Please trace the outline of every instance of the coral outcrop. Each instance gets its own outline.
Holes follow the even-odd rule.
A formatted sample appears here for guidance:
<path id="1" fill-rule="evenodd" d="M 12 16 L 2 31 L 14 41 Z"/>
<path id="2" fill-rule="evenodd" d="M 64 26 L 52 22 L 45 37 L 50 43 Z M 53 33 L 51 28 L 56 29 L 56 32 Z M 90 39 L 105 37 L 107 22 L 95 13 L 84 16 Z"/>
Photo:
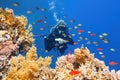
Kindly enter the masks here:
<path id="1" fill-rule="evenodd" d="M 55 69 L 51 69 L 50 67 L 51 61 L 51 57 L 47 57 L 45 58 L 39 57 L 41 58 L 37 59 L 36 49 L 34 45 L 33 48 L 32 46 L 28 52 L 27 51 L 26 57 L 24 57 L 20 55 L 17 57 L 12 57 L 10 61 L 11 64 L 10 69 L 8 72 L 8 74 L 4 80 L 120 80 L 120 71 L 115 72 L 115 70 L 111 70 L 111 72 L 107 66 L 105 66 L 104 62 L 99 60 L 99 59 L 96 58 L 95 59 L 93 54 L 90 54 L 89 50 L 86 48 L 75 49 L 74 54 L 70 54 L 63 56 L 59 57 L 56 63 L 56 67 Z M 83 62 L 80 61 L 82 60 Z"/>
<path id="2" fill-rule="evenodd" d="M 0 8 L 0 79 L 5 75 L 7 70 L 8 70 L 10 63 L 9 65 L 9 61 L 11 57 L 11 56 L 15 56 L 16 54 L 21 52 L 24 51 L 28 51 L 31 46 L 32 46 L 34 39 L 33 40 L 33 35 L 31 31 L 32 26 L 30 25 L 29 25 L 27 30 L 26 28 L 27 21 L 26 17 L 22 16 L 15 16 L 12 9 L 5 8 L 5 9 Z"/>
<path id="3" fill-rule="evenodd" d="M 57 80 L 120 80 L 120 71 L 115 72 L 115 70 L 113 70 L 109 71 L 109 68 L 106 66 L 105 66 L 104 62 L 99 60 L 100 59 L 94 58 L 94 55 L 89 53 L 91 52 L 86 48 L 77 48 L 79 49 L 75 49 L 74 54 L 71 55 L 69 54 L 65 56 L 60 57 L 56 63 L 56 74 L 54 79 Z"/>
<path id="4" fill-rule="evenodd" d="M 28 52 L 26 53 L 26 57 L 25 57 L 21 55 L 20 55 L 17 57 L 12 57 L 10 61 L 11 65 L 7 75 L 5 79 L 4 77 L 4 80 L 36 80 L 35 78 L 39 77 L 37 78 L 42 79 L 43 76 L 45 76 L 45 77 L 50 74 L 50 77 L 52 77 L 51 73 L 52 74 L 49 67 L 50 67 L 51 59 L 51 57 L 47 57 L 45 58 L 39 57 L 41 58 L 37 59 L 36 48 L 35 46 L 32 46 Z M 50 80 L 49 77 L 48 79 Z"/>
<path id="5" fill-rule="evenodd" d="M 27 21 L 26 17 L 22 16 L 15 16 L 12 10 L 7 8 L 5 9 L 0 8 L 0 29 L 1 33 L 4 33 L 0 35 L 1 36 L 0 41 L 1 42 L 6 42 L 4 41 L 9 40 L 11 41 L 15 44 L 21 46 L 19 45 L 23 45 L 26 50 L 29 48 L 26 48 L 30 46 L 28 45 L 31 45 L 33 41 L 34 41 L 32 31 L 31 33 L 32 26 L 30 25 L 29 24 L 28 29 L 26 29 Z"/>

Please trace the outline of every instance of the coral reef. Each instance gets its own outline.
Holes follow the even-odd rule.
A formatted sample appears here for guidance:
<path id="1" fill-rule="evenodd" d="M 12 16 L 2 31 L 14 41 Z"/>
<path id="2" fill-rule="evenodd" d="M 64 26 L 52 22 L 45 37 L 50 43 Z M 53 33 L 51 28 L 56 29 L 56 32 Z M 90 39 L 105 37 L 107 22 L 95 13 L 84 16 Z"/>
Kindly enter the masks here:
<path id="1" fill-rule="evenodd" d="M 57 61 L 56 62 L 56 67 L 57 68 L 53 69 L 50 67 L 51 61 L 51 57 L 44 57 L 46 58 L 38 57 L 40 58 L 37 57 L 36 48 L 33 43 L 34 42 L 33 35 L 31 31 L 32 27 L 30 24 L 28 27 L 28 29 L 26 29 L 27 19 L 23 16 L 14 16 L 14 14 L 12 10 L 7 8 L 5 9 L 0 8 L 0 80 L 120 80 L 120 70 L 119 70 L 116 72 L 115 70 L 111 70 L 110 72 L 109 67 L 106 66 L 104 62 L 99 60 L 100 59 L 94 58 L 94 54 L 90 54 L 90 52 L 87 48 L 81 47 L 83 48 L 78 48 L 74 50 L 74 54 L 70 54 L 70 53 L 67 55 L 59 57 Z M 20 54 L 23 50 L 26 54 L 27 55 L 23 56 Z M 18 56 L 16 55 L 18 52 Z"/>
<path id="2" fill-rule="evenodd" d="M 4 80 L 38 80 L 35 78 L 39 77 L 39 79 L 42 79 L 43 76 L 47 76 L 47 73 L 51 78 L 52 76 L 52 74 L 50 70 L 49 66 L 51 62 L 51 57 L 46 57 L 45 59 L 41 57 L 38 59 L 37 58 L 36 50 L 35 46 L 32 46 L 28 52 L 26 53 L 26 57 L 24 57 L 21 55 L 20 55 L 17 57 L 12 57 L 10 61 L 11 64 L 10 69 L 8 72 L 8 74 Z M 48 79 L 50 80 L 49 77 Z"/>
<path id="3" fill-rule="evenodd" d="M 23 16 L 15 16 L 12 10 L 7 8 L 4 9 L 0 8 L 0 79 L 5 75 L 7 70 L 8 70 L 9 66 L 10 66 L 9 61 L 11 57 L 11 56 L 15 56 L 18 52 L 19 53 L 23 51 L 28 51 L 31 46 L 32 46 L 34 39 L 33 40 L 33 35 L 31 31 L 32 26 L 30 25 L 29 24 L 28 29 L 26 29 L 27 19 Z"/>
<path id="4" fill-rule="evenodd" d="M 104 62 L 99 60 L 96 57 L 95 59 L 93 54 L 90 54 L 90 51 L 86 48 L 79 48 L 81 49 L 77 48 L 79 49 L 75 49 L 74 54 L 72 55 L 69 54 L 69 58 L 68 55 L 60 57 L 56 63 L 56 74 L 54 79 L 57 80 L 120 80 L 120 71 L 115 72 L 115 70 L 113 70 L 109 71 L 109 68 L 106 66 L 105 66 Z"/>
<path id="5" fill-rule="evenodd" d="M 14 14 L 12 10 L 7 8 L 5 9 L 0 8 L 0 31 L 3 31 L 1 32 L 2 34 L 4 30 L 4 34 L 0 35 L 1 37 L 0 42 L 6 42 L 4 41 L 9 40 L 13 41 L 13 43 L 17 45 L 21 45 L 25 46 L 25 49 L 28 50 L 27 46 L 31 45 L 33 41 L 34 41 L 32 32 L 31 31 L 32 27 L 33 26 L 29 25 L 27 31 L 26 29 L 27 21 L 26 17 L 22 16 L 14 16 Z"/>
<path id="6" fill-rule="evenodd" d="M 8 74 L 4 80 L 120 80 L 120 71 L 115 72 L 115 70 L 113 70 L 109 71 L 109 68 L 106 66 L 105 66 L 104 62 L 99 60 L 96 57 L 95 59 L 93 54 L 90 54 L 89 50 L 86 48 L 75 49 L 74 54 L 70 54 L 63 56 L 59 57 L 56 63 L 56 67 L 55 69 L 51 69 L 50 67 L 51 61 L 51 57 L 47 57 L 45 58 L 39 57 L 41 58 L 37 59 L 36 49 L 35 46 L 32 46 L 28 52 L 27 51 L 26 57 L 24 57 L 20 55 L 17 57 L 12 57 L 10 61 L 11 64 L 10 69 L 8 72 Z M 79 61 L 82 60 L 83 62 Z M 85 56 L 87 57 L 84 57 Z M 83 57 L 85 58 L 82 58 Z"/>

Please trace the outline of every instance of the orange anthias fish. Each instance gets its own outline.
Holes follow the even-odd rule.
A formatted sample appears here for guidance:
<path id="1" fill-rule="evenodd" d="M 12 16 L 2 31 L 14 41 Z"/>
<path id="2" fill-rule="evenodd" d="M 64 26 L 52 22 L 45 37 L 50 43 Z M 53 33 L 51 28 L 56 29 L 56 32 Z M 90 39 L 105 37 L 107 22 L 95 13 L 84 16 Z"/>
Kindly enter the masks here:
<path id="1" fill-rule="evenodd" d="M 42 21 L 43 20 L 38 20 L 38 23 L 41 23 Z"/>
<path id="2" fill-rule="evenodd" d="M 102 48 L 97 48 L 98 51 L 103 50 Z"/>
<path id="3" fill-rule="evenodd" d="M 68 73 L 71 75 L 77 75 L 81 73 L 81 71 L 73 70 L 72 71 Z"/>
<path id="4" fill-rule="evenodd" d="M 96 34 L 92 33 L 91 32 L 90 36 L 96 36 Z"/>
<path id="5" fill-rule="evenodd" d="M 78 44 L 78 42 L 74 42 L 74 45 Z"/>
<path id="6" fill-rule="evenodd" d="M 80 33 L 84 32 L 84 30 L 78 30 L 78 33 Z"/>
<path id="7" fill-rule="evenodd" d="M 112 66 L 119 64 L 117 62 L 113 61 L 108 63 Z"/>

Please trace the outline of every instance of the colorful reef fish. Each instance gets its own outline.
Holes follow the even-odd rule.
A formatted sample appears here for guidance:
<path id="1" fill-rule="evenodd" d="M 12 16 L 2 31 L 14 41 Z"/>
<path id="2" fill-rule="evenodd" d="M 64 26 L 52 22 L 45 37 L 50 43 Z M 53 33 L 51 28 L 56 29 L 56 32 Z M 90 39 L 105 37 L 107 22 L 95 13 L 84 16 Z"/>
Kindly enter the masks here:
<path id="1" fill-rule="evenodd" d="M 108 63 L 112 66 L 119 64 L 117 62 L 113 61 L 112 61 Z"/>
<path id="2" fill-rule="evenodd" d="M 97 48 L 98 51 L 103 50 L 102 48 Z"/>
<path id="3" fill-rule="evenodd" d="M 77 75 L 81 73 L 81 71 L 73 70 L 72 71 L 68 73 L 71 75 Z"/>
<path id="4" fill-rule="evenodd" d="M 80 33 L 84 32 L 84 30 L 78 30 L 78 33 Z"/>
<path id="5" fill-rule="evenodd" d="M 90 36 L 96 36 L 96 34 L 92 33 L 91 32 Z"/>
<path id="6" fill-rule="evenodd" d="M 42 21 L 43 20 L 38 20 L 38 23 L 41 23 Z"/>

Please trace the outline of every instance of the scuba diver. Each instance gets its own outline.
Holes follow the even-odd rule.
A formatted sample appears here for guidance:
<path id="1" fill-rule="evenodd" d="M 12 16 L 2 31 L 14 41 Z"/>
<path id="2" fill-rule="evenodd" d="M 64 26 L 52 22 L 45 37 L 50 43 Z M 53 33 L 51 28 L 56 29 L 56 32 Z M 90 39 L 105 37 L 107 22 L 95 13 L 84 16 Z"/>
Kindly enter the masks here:
<path id="1" fill-rule="evenodd" d="M 73 45 L 73 43 L 74 43 L 72 38 L 68 32 L 67 26 L 66 25 L 64 21 L 63 20 L 59 20 L 57 24 L 53 27 L 52 27 L 49 35 L 47 36 L 42 35 L 44 36 L 45 49 L 47 53 L 48 52 L 52 50 L 53 48 L 57 48 L 57 49 L 61 55 L 64 54 L 65 50 L 68 48 L 68 44 Z"/>

